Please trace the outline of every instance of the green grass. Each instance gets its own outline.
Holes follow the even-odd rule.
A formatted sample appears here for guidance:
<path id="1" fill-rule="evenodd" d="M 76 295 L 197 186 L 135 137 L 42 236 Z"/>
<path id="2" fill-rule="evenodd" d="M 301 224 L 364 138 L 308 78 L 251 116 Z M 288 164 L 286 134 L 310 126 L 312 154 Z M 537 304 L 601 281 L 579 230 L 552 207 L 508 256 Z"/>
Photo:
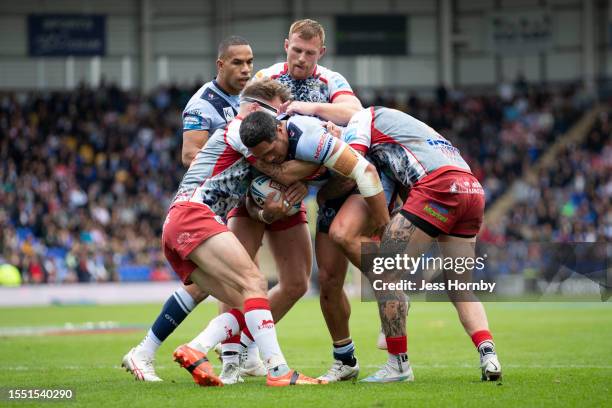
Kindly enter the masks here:
<path id="1" fill-rule="evenodd" d="M 343 383 L 325 386 L 270 389 L 264 386 L 263 379 L 248 379 L 244 384 L 216 389 L 196 387 L 187 372 L 171 361 L 172 350 L 178 345 L 191 339 L 215 313 L 216 305 L 208 303 L 197 308 L 160 349 L 157 360 L 157 372 L 166 381 L 154 384 L 135 382 L 120 366 L 122 355 L 142 338 L 144 333 L 67 336 L 0 337 L 0 387 L 38 388 L 73 388 L 76 393 L 76 402 L 59 403 L 52 406 L 192 406 L 234 407 L 281 406 L 351 407 L 428 406 L 611 406 L 612 384 L 612 305 L 597 303 L 499 303 L 486 305 L 504 372 L 503 385 L 479 381 L 478 357 L 469 339 L 462 330 L 451 305 L 442 303 L 413 303 L 409 323 L 409 355 L 415 371 L 416 381 L 411 383 L 380 385 Z M 325 371 L 331 363 L 330 343 L 317 300 L 309 299 L 300 302 L 277 326 L 280 341 L 290 365 L 315 377 Z M 160 305 L 74 306 L 39 308 L 0 309 L 0 327 L 33 325 L 48 326 L 67 322 L 108 321 L 149 324 L 158 313 Z M 375 304 L 354 301 L 351 326 L 363 377 L 386 359 L 386 354 L 374 348 L 379 326 Z M 33 405 L 19 401 L 11 405 Z"/>

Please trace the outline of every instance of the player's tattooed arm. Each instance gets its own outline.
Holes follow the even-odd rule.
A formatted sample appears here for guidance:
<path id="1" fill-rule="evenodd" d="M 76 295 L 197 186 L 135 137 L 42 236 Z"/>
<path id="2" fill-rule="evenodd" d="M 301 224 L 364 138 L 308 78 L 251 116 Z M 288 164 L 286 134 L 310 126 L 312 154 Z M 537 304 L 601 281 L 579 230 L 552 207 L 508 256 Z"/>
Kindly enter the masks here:
<path id="1" fill-rule="evenodd" d="M 267 163 L 258 159 L 252 164 L 255 168 L 280 183 L 287 186 L 308 177 L 319 170 L 320 165 L 297 160 L 292 160 L 281 163 L 282 164 Z"/>
<path id="2" fill-rule="evenodd" d="M 338 198 L 347 194 L 356 187 L 356 182 L 353 178 L 346 177 L 337 173 L 332 173 L 332 177 L 321 188 L 317 194 L 317 201 L 320 206 L 323 203 L 327 200 Z M 334 129 L 337 129 L 336 125 L 329 121 L 326 127 L 329 133 L 333 134 Z M 363 152 L 357 150 L 358 153 L 363 156 Z M 335 134 L 334 137 L 338 137 Z"/>
<path id="3" fill-rule="evenodd" d="M 356 183 L 353 179 L 337 174 L 333 174 L 329 180 L 323 185 L 317 194 L 317 201 L 320 206 L 325 201 L 341 197 L 347 194 L 351 191 L 356 187 Z"/>

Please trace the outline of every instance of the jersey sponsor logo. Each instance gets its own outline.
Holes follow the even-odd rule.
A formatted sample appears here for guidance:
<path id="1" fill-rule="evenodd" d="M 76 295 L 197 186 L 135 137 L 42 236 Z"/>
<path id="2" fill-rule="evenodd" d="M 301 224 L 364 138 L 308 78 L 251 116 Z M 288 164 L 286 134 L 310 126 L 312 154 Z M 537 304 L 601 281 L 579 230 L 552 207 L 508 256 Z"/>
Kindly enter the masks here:
<path id="1" fill-rule="evenodd" d="M 455 155 L 459 155 L 460 153 L 458 149 L 451 144 L 451 143 L 444 139 L 433 139 L 429 138 L 431 139 L 427 139 L 427 143 L 431 146 L 442 150 L 445 152 Z"/>
<path id="2" fill-rule="evenodd" d="M 449 193 L 462 194 L 469 194 L 484 195 L 484 190 L 480 183 L 476 180 L 472 182 L 465 181 L 460 184 L 456 183 L 457 182 L 452 182 L 449 188 Z"/>
<path id="3" fill-rule="evenodd" d="M 202 118 L 199 116 L 192 115 L 190 114 L 186 114 L 183 120 L 183 125 L 184 129 L 196 129 L 202 126 Z"/>
<path id="4" fill-rule="evenodd" d="M 319 160 L 325 144 L 325 140 L 327 139 L 328 141 L 327 145 L 330 145 L 332 140 L 325 137 L 325 135 L 321 135 L 320 139 L 313 158 L 315 160 Z M 327 153 L 327 148 L 326 151 Z"/>
<path id="5" fill-rule="evenodd" d="M 231 107 L 224 107 L 223 110 L 226 121 L 229 122 L 234 119 L 235 115 L 234 113 L 234 109 Z"/>

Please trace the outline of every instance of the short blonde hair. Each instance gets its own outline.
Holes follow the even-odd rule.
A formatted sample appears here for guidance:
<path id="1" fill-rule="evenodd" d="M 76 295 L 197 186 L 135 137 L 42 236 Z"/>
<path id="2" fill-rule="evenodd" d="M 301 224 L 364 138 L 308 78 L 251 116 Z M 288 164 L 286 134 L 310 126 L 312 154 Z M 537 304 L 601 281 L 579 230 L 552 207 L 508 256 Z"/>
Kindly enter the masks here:
<path id="1" fill-rule="evenodd" d="M 265 78 L 253 82 L 243 89 L 241 96 L 259 99 L 265 101 L 271 101 L 277 97 L 280 97 L 281 102 L 285 102 L 289 100 L 291 96 L 289 89 L 284 85 L 277 81 L 269 78 Z"/>
<path id="2" fill-rule="evenodd" d="M 308 19 L 302 19 L 294 22 L 291 26 L 289 32 L 289 38 L 293 33 L 298 34 L 299 37 L 305 40 L 309 40 L 318 37 L 321 41 L 321 45 L 325 45 L 325 33 L 324 29 L 321 24 L 314 20 Z"/>

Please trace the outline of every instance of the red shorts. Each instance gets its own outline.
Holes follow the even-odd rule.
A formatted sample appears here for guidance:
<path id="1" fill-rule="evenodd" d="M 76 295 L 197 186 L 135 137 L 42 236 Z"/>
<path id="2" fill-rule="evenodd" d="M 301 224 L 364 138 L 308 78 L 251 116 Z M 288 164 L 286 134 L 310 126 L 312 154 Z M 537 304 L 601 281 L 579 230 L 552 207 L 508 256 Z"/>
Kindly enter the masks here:
<path id="1" fill-rule="evenodd" d="M 218 216 L 207 206 L 203 204 L 190 202 L 179 202 L 171 207 L 164 223 L 162 235 L 162 245 L 165 256 L 175 272 L 185 284 L 191 283 L 189 277 L 197 265 L 187 258 L 189 254 L 203 242 L 216 234 L 229 231 L 222 219 Z"/>
<path id="2" fill-rule="evenodd" d="M 306 207 L 302 204 L 300 210 L 295 214 L 282 219 L 270 224 L 266 224 L 266 230 L 271 231 L 283 231 L 291 228 L 295 226 L 303 223 L 307 223 Z M 241 205 L 232 209 L 228 214 L 227 217 L 228 220 L 233 217 L 248 217 L 249 215 L 247 210 L 245 206 Z"/>
<path id="3" fill-rule="evenodd" d="M 485 201 L 483 189 L 478 180 L 470 173 L 446 167 L 436 170 L 419 181 L 413 186 L 401 210 L 403 210 L 432 225 L 447 235 L 452 235 L 464 237 L 471 237 L 478 234 L 483 220 Z"/>

